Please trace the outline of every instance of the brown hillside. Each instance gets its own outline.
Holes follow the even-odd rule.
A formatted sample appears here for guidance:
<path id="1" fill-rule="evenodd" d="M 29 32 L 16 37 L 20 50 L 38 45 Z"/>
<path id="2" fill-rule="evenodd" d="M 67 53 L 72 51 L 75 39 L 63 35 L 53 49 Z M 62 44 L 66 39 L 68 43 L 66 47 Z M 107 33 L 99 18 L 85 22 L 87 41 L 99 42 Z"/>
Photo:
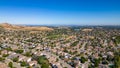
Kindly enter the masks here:
<path id="1" fill-rule="evenodd" d="M 14 25 L 6 23 L 2 23 L 1 25 L 0 23 L 0 26 L 4 28 L 5 29 L 14 30 L 18 29 L 16 30 L 29 30 L 38 31 L 41 30 L 39 31 L 44 30 L 49 31 L 50 30 L 54 30 L 52 28 L 46 27 L 34 27 L 26 26 L 22 26 Z"/>

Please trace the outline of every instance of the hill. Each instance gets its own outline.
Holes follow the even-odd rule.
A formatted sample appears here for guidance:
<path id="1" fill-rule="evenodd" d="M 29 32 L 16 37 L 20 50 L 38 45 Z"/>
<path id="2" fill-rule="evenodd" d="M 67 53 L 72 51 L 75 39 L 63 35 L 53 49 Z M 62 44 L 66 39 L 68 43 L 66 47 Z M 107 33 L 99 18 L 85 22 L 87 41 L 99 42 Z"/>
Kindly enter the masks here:
<path id="1" fill-rule="evenodd" d="M 26 26 L 14 25 L 7 23 L 2 23 L 1 25 L 0 23 L 0 27 L 1 27 L 8 30 L 27 30 L 40 31 L 46 31 L 55 30 L 53 28 L 45 27 L 41 26 L 43 27 L 35 26 Z"/>

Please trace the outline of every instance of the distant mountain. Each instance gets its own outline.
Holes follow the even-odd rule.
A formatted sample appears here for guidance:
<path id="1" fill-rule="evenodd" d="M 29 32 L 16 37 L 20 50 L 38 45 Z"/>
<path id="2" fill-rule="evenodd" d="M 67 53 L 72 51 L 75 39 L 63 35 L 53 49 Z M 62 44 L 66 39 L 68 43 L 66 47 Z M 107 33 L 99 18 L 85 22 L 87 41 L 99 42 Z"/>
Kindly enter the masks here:
<path id="1" fill-rule="evenodd" d="M 12 30 L 27 30 L 40 31 L 44 31 L 45 30 L 46 31 L 55 30 L 52 28 L 41 26 L 24 26 L 18 25 L 14 25 L 7 23 L 3 23 L 1 24 L 0 25 L 1 27 L 5 29 Z"/>

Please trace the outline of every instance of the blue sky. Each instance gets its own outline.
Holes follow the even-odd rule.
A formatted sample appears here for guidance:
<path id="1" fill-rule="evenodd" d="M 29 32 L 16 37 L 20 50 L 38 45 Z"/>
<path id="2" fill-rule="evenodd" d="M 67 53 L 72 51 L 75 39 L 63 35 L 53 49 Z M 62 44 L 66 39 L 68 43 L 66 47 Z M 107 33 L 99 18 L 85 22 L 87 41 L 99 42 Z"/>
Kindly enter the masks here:
<path id="1" fill-rule="evenodd" d="M 53 24 L 68 25 L 74 24 L 72 25 L 120 25 L 120 0 L 0 0 L 0 23 L 7 22 L 13 24 L 32 24 L 37 25 L 35 24 L 41 25 L 45 25 L 45 24 L 49 25 Z"/>

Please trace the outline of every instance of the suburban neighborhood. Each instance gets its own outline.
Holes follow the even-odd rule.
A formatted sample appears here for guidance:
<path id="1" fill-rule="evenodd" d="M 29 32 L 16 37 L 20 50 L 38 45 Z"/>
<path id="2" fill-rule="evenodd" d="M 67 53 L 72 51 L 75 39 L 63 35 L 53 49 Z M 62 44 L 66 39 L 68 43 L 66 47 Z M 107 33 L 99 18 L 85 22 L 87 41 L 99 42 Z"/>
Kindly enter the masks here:
<path id="1" fill-rule="evenodd" d="M 120 68 L 120 0 L 0 0 L 0 68 Z"/>
<path id="2" fill-rule="evenodd" d="M 47 27 L 53 30 L 26 30 L 20 29 L 22 30 L 17 29 L 13 29 L 14 25 L 10 25 L 6 23 L 4 23 L 4 27 L 2 24 L 0 27 L 0 68 L 120 68 L 120 29 L 114 28 L 115 29 L 100 27 L 84 27 L 80 28 L 64 27 Z"/>

